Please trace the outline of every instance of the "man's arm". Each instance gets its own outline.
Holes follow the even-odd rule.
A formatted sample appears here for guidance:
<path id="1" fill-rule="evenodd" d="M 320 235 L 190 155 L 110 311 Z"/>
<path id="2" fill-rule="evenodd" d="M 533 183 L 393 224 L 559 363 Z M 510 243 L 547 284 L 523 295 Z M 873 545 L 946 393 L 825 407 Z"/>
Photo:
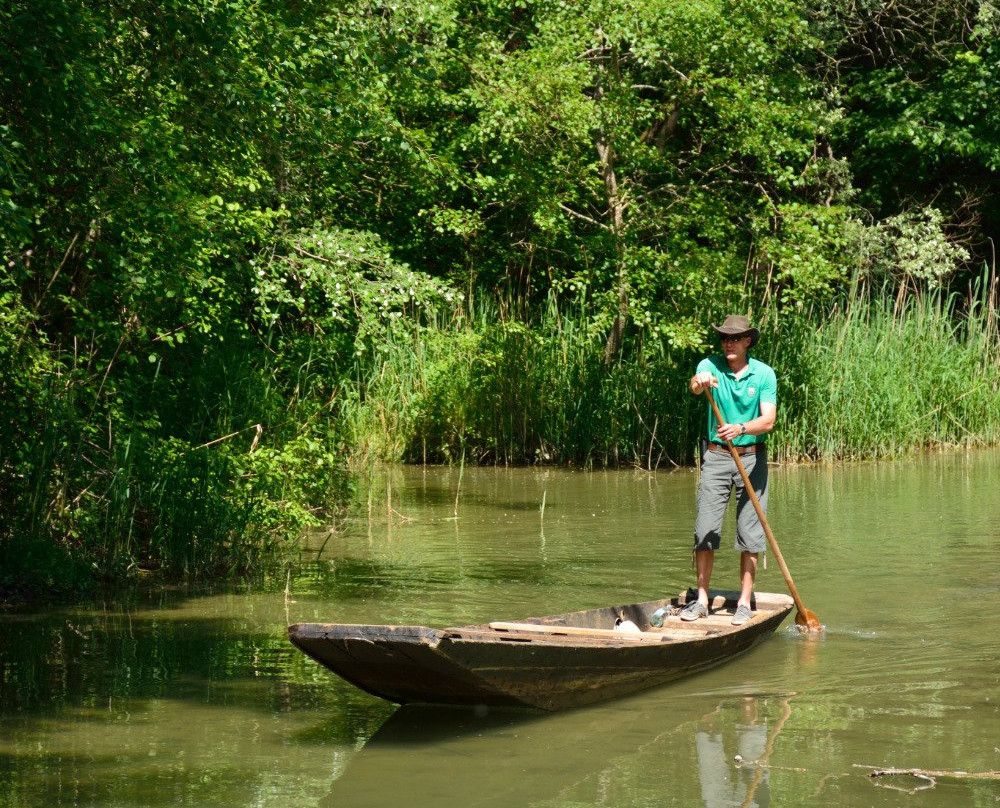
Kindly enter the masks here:
<path id="1" fill-rule="evenodd" d="M 762 402 L 760 405 L 761 415 L 745 423 L 747 434 L 756 435 L 765 435 L 769 433 L 774 429 L 776 421 L 776 404 L 768 402 Z"/>
<path id="2" fill-rule="evenodd" d="M 775 425 L 776 417 L 776 404 L 763 401 L 760 405 L 761 415 L 742 424 L 722 424 L 717 431 L 717 435 L 723 440 L 732 440 L 744 434 L 757 436 L 766 434 L 772 431 Z"/>

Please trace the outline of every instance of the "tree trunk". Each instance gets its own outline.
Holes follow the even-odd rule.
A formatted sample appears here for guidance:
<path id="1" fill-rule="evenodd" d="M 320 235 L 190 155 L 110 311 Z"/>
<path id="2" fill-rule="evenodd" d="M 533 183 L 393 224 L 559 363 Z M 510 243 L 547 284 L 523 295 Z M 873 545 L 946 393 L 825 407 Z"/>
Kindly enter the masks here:
<path id="1" fill-rule="evenodd" d="M 601 177 L 604 183 L 607 199 L 607 214 L 614 244 L 618 303 L 616 314 L 605 345 L 604 362 L 609 365 L 616 360 L 620 351 L 629 310 L 630 292 L 624 261 L 623 236 L 626 203 L 616 175 L 614 148 L 603 125 L 595 132 L 595 144 L 599 160 Z M 607 69 L 599 59 L 595 77 L 595 103 L 600 104 L 604 96 L 604 75 Z M 608 53 L 610 68 L 616 80 L 620 77 L 617 48 L 611 47 Z M 603 37 L 602 31 L 598 30 L 598 36 Z"/>

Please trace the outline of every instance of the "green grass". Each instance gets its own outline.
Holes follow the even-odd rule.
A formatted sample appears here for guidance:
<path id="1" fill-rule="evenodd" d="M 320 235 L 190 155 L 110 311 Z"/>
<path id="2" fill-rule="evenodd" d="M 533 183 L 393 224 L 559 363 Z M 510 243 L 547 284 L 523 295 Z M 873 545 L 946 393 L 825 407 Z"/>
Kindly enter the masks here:
<path id="1" fill-rule="evenodd" d="M 492 309 L 395 340 L 359 373 L 342 412 L 350 426 L 350 443 L 362 456 L 397 462 L 455 462 L 461 455 L 480 463 L 551 463 L 583 466 L 626 464 L 650 469 L 693 459 L 702 425 L 702 401 L 689 395 L 686 385 L 700 354 L 656 344 L 632 342 L 620 362 L 604 364 L 604 332 L 593 328 L 583 311 L 559 311 L 553 303 L 532 323 L 506 319 Z M 786 460 L 890 457 L 930 448 L 992 444 L 1000 441 L 1000 362 L 997 345 L 997 314 L 985 293 L 965 298 L 932 293 L 906 297 L 902 302 L 890 293 L 858 295 L 823 314 L 768 311 L 755 315 L 763 333 L 757 356 L 775 367 L 779 377 L 779 425 L 772 438 L 773 458 Z"/>
<path id="2" fill-rule="evenodd" d="M 852 300 L 843 310 L 836 311 L 817 328 L 797 319 L 783 325 L 776 341 L 775 364 L 783 373 L 780 427 L 775 437 L 776 446 L 784 457 L 817 459 L 894 457 L 923 449 L 994 444 L 1000 441 L 1000 358 L 998 354 L 996 309 L 981 304 L 964 311 L 966 300 L 930 294 L 908 298 L 900 305 L 889 295 Z"/>
<path id="3" fill-rule="evenodd" d="M 588 327 L 586 317 L 566 315 L 551 306 L 533 323 L 507 320 L 490 310 L 391 342 L 374 363 L 358 374 L 359 387 L 347 396 L 343 412 L 352 444 L 363 454 L 382 460 L 413 462 L 454 462 L 464 455 L 470 462 L 509 464 L 536 463 L 658 466 L 682 461 L 691 406 L 690 395 L 676 402 L 689 374 L 687 363 L 667 354 L 607 365 L 603 362 L 604 336 Z"/>

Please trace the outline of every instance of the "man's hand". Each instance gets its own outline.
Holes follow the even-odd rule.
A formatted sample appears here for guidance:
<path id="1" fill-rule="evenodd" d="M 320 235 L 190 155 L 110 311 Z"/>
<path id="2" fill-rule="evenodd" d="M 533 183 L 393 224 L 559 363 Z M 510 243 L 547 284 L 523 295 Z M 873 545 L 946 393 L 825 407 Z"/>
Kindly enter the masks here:
<path id="1" fill-rule="evenodd" d="M 693 394 L 699 395 L 703 393 L 706 388 L 718 388 L 718 380 L 712 373 L 706 372 L 695 374 L 691 379 L 689 385 L 690 389 Z"/>
<path id="2" fill-rule="evenodd" d="M 731 441 L 738 437 L 744 433 L 742 425 L 738 424 L 722 424 L 717 430 L 718 437 L 723 441 Z"/>

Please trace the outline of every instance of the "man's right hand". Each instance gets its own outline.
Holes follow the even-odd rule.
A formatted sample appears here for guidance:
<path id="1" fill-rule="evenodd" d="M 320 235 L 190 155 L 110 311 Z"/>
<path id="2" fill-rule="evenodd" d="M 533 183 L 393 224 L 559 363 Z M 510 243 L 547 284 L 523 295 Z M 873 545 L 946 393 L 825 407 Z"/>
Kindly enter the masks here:
<path id="1" fill-rule="evenodd" d="M 690 381 L 690 389 L 693 394 L 702 394 L 706 388 L 713 388 L 718 387 L 718 380 L 712 373 L 705 372 L 695 374 Z"/>

